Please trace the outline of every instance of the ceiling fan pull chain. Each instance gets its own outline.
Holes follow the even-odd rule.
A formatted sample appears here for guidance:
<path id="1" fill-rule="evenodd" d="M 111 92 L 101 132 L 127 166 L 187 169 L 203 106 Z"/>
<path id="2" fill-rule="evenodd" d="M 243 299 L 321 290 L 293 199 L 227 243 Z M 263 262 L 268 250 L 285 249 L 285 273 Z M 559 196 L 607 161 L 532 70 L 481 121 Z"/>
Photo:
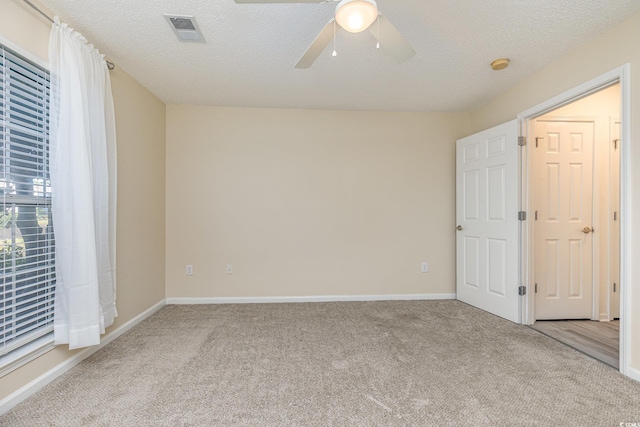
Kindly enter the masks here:
<path id="1" fill-rule="evenodd" d="M 333 38 L 333 42 L 334 48 L 332 54 L 333 58 L 337 56 L 336 45 L 336 22 L 334 19 L 333 26 L 334 33 Z"/>

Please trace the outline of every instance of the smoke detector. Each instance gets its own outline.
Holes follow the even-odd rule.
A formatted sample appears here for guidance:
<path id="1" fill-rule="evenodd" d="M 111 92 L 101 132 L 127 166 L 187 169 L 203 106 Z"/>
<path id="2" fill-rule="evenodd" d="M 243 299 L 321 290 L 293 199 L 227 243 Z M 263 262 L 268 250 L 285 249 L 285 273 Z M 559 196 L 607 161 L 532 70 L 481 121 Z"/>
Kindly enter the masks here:
<path id="1" fill-rule="evenodd" d="M 164 14 L 164 16 L 171 28 L 181 42 L 189 42 L 204 43 L 206 42 L 195 20 L 194 16 L 182 15 L 174 15 Z"/>

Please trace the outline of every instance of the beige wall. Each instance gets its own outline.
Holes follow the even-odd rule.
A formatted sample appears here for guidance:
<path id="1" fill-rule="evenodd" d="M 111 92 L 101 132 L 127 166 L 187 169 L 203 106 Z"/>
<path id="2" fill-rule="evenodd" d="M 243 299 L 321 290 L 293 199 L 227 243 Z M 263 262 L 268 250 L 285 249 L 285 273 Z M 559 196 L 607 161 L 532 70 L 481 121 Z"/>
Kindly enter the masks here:
<path id="1" fill-rule="evenodd" d="M 467 114 L 352 112 L 206 107 L 171 105 L 167 107 L 167 240 L 166 261 L 167 297 L 235 297 L 402 294 L 434 294 L 455 293 L 455 140 L 467 132 Z M 185 264 L 194 264 L 194 276 L 185 276 Z M 420 262 L 429 262 L 429 273 L 420 273 Z M 233 264 L 233 275 L 225 274 L 225 264 Z"/>
<path id="2" fill-rule="evenodd" d="M 567 55 L 525 81 L 492 100 L 485 106 L 471 113 L 471 133 L 514 119 L 519 113 L 602 74 L 627 63 L 631 64 L 631 130 L 632 140 L 625 142 L 630 148 L 629 168 L 631 173 L 627 178 L 631 191 L 630 209 L 633 215 L 629 220 L 632 225 L 630 235 L 624 237 L 631 242 L 632 250 L 630 257 L 632 276 L 630 281 L 622 286 L 628 286 L 631 307 L 640 307 L 640 270 L 634 260 L 640 253 L 640 217 L 640 169 L 640 152 L 638 137 L 640 133 L 640 56 L 638 45 L 640 38 L 640 14 L 638 14 Z M 631 327 L 631 367 L 636 370 L 640 370 L 640 309 L 629 312 Z"/>
<path id="3" fill-rule="evenodd" d="M 43 61 L 48 62 L 48 42 L 50 25 L 48 21 L 34 10 L 22 2 L 13 0 L 0 0 L 0 35 L 19 46 L 30 54 L 38 58 Z M 41 7 L 45 12 L 47 8 Z"/>
<path id="4" fill-rule="evenodd" d="M 117 299 L 118 317 L 108 333 L 165 298 L 164 262 L 165 228 L 164 202 L 165 186 L 165 105 L 122 70 L 117 68 L 111 74 L 117 124 L 118 156 L 118 166 Z M 12 0 L 0 0 L 0 35 L 46 61 L 49 30 L 49 23 L 20 2 Z M 73 353 L 60 346 L 26 365 L 0 378 L 0 400 L 70 357 Z"/>

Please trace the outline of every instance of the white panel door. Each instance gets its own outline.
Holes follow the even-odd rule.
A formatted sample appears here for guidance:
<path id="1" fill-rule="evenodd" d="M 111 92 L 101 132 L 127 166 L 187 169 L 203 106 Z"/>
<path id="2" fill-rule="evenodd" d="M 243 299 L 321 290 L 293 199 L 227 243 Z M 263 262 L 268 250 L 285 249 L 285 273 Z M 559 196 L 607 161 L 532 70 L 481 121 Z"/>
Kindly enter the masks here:
<path id="1" fill-rule="evenodd" d="M 457 299 L 514 322 L 519 322 L 518 269 L 519 252 L 518 239 L 518 131 L 517 120 L 504 124 L 457 141 L 456 154 L 456 193 L 457 240 L 456 251 L 457 277 L 456 281 Z"/>
<path id="2" fill-rule="evenodd" d="M 588 319 L 592 318 L 593 290 L 593 177 L 594 122 L 537 120 L 534 175 L 535 233 L 535 281 L 537 288 L 535 303 L 535 320 L 550 319 Z"/>

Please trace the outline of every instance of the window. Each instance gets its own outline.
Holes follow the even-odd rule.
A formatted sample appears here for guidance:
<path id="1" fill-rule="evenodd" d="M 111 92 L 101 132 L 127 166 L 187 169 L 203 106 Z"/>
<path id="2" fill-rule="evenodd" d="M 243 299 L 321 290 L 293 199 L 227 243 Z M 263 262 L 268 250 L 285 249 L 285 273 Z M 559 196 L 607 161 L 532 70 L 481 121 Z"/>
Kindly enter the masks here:
<path id="1" fill-rule="evenodd" d="M 0 357 L 50 333 L 53 328 L 53 317 L 55 285 L 53 224 L 51 214 L 51 186 L 49 176 L 48 118 L 49 106 L 49 74 L 46 70 L 0 45 L 0 197 L 2 204 L 0 215 Z"/>

